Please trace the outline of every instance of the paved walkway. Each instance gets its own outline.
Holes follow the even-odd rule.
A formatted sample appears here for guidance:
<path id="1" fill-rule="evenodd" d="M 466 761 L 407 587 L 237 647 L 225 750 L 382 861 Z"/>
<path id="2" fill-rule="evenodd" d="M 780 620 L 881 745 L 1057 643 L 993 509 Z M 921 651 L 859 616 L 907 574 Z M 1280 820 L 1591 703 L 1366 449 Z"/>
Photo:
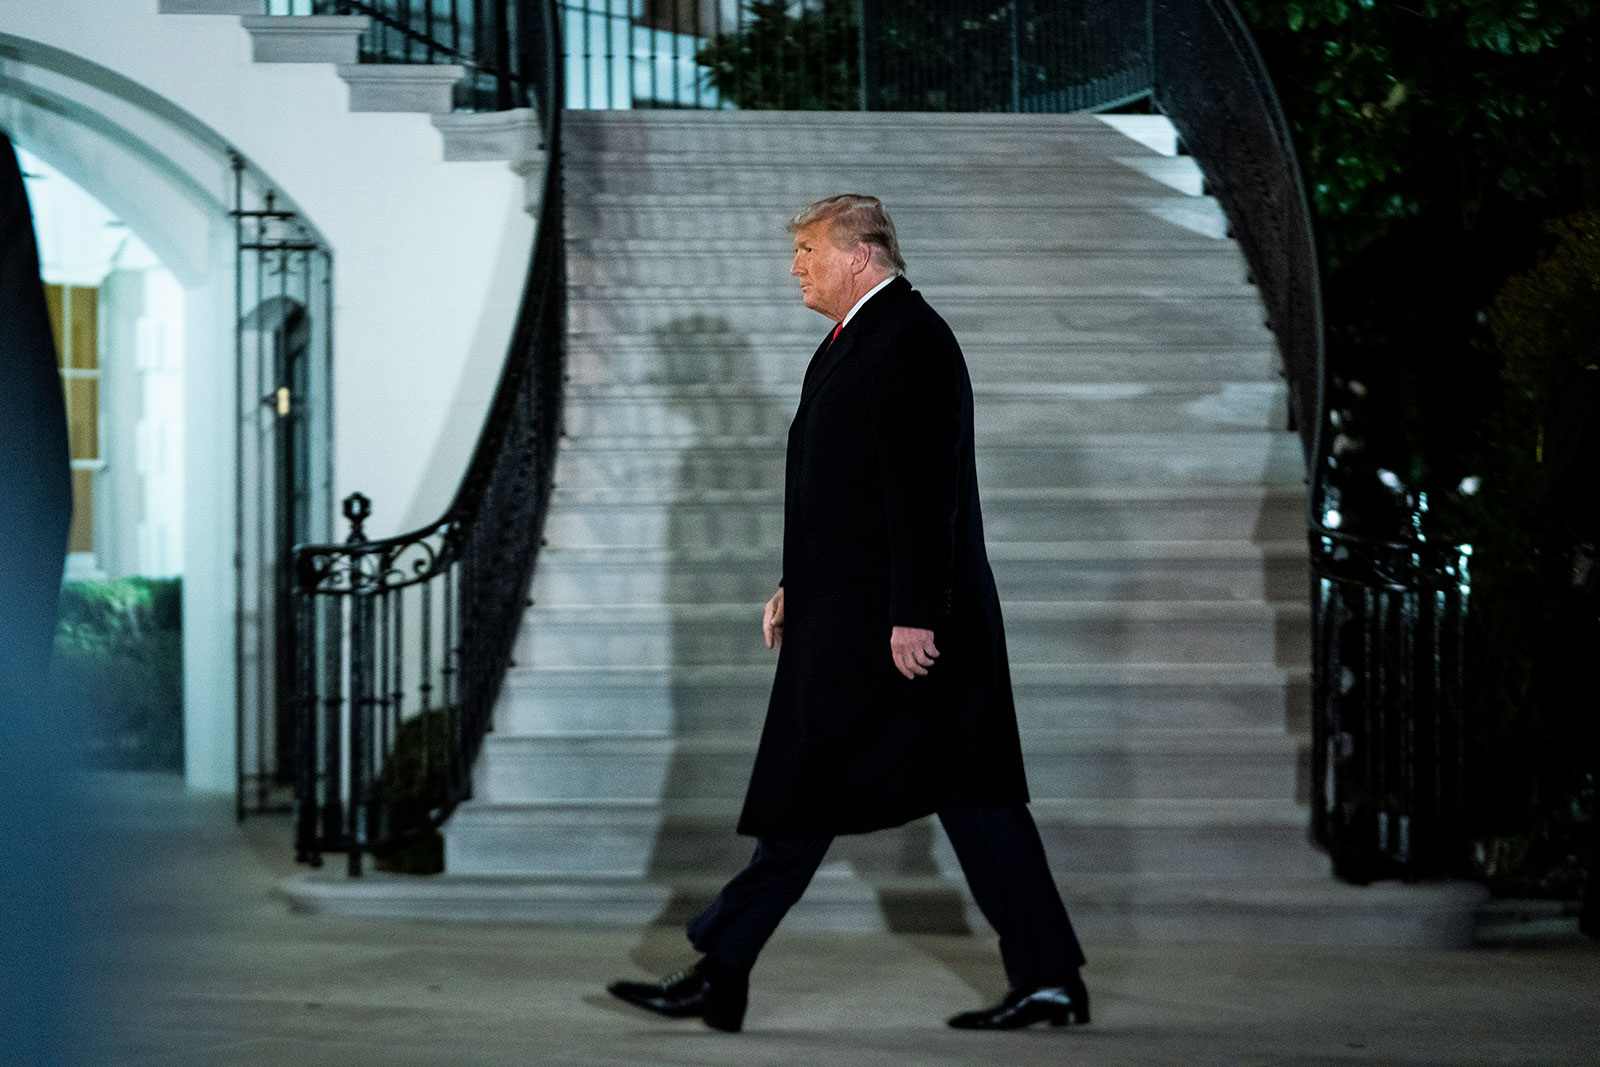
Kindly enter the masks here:
<path id="1" fill-rule="evenodd" d="M 290 913 L 275 888 L 292 869 L 287 820 L 270 816 L 236 827 L 228 804 L 185 796 L 171 779 L 117 779 L 103 919 L 115 926 L 86 994 L 105 1008 L 86 1040 L 86 1061 L 100 1067 L 518 1067 L 522 1065 L 781 1065 L 787 1067 L 1007 1064 L 1271 1067 L 1372 1064 L 1576 1067 L 1600 1062 L 1600 949 L 1571 935 L 1536 946 L 1465 951 L 1342 951 L 1209 945 L 1089 944 L 1094 1025 L 1074 1032 L 956 1033 L 942 1026 L 946 1014 L 988 1002 L 1003 992 L 992 941 L 971 937 L 778 934 L 754 976 L 746 1033 L 731 1036 L 647 1016 L 613 1002 L 601 989 L 611 978 L 655 975 L 693 958 L 677 931 L 430 924 L 304 917 Z"/>

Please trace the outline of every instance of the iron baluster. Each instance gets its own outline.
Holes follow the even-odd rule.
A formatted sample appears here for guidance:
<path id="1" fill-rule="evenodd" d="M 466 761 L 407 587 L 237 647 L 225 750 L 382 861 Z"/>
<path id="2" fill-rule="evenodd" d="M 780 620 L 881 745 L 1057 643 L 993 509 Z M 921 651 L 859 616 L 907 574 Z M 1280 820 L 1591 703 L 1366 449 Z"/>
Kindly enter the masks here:
<path id="1" fill-rule="evenodd" d="M 244 654 L 245 586 L 243 545 L 245 533 L 244 452 L 243 426 L 234 419 L 235 498 L 234 503 L 235 571 L 234 596 L 235 654 L 234 658 L 235 700 L 235 763 L 239 777 L 236 792 L 236 818 L 241 821 L 245 818 L 247 790 L 245 775 L 246 759 L 244 727 L 246 716 L 243 688 L 246 675 Z M 235 307 L 236 323 L 243 318 L 245 275 L 246 221 L 243 186 L 245 162 L 236 152 L 231 159 L 234 174 L 235 270 Z M 245 350 L 243 330 L 235 328 L 235 398 L 245 396 L 244 369 Z"/>
<path id="2" fill-rule="evenodd" d="M 1022 112 L 1021 85 L 1021 57 L 1020 0 L 1013 0 L 1008 6 L 1008 10 L 1009 79 L 1009 111 L 1013 113 Z"/>
<path id="3" fill-rule="evenodd" d="M 310 597 L 296 597 L 294 603 L 298 641 L 296 647 L 298 662 L 294 700 L 296 749 L 295 804 L 295 831 L 298 862 L 320 865 L 320 853 L 309 847 L 309 842 L 316 840 L 317 789 L 316 701 L 317 685 L 315 656 L 326 635 L 319 632 L 316 623 L 317 603 Z M 296 573 L 296 585 L 307 585 L 308 576 Z M 301 567 L 307 565 L 304 561 L 297 561 Z"/>
<path id="4" fill-rule="evenodd" d="M 872 110 L 871 93 L 869 78 L 869 39 L 871 28 L 875 25 L 874 0 L 860 0 L 860 23 L 857 34 L 858 94 L 858 109 L 864 112 Z"/>
<path id="5" fill-rule="evenodd" d="M 323 753 L 320 832 L 322 836 L 315 841 L 298 843 L 302 849 L 314 852 L 341 851 L 345 847 L 344 826 L 344 801 L 346 785 L 344 740 L 347 734 L 347 717 L 349 713 L 349 690 L 346 672 L 346 637 L 348 630 L 346 618 L 351 606 L 348 598 L 328 598 L 322 605 L 326 621 L 323 646 L 327 663 L 323 679 L 323 717 L 321 722 Z"/>
<path id="6" fill-rule="evenodd" d="M 381 578 L 388 569 L 389 561 L 384 555 L 376 558 L 378 567 L 380 591 L 372 598 L 376 624 L 373 636 L 374 656 L 372 671 L 373 730 L 371 741 L 374 755 L 372 768 L 371 789 L 378 818 L 374 820 L 375 837 L 381 841 L 387 834 L 386 820 L 381 818 L 388 806 L 387 781 L 384 776 L 383 755 L 394 751 L 396 737 L 392 725 L 389 686 L 393 589 L 388 588 Z"/>

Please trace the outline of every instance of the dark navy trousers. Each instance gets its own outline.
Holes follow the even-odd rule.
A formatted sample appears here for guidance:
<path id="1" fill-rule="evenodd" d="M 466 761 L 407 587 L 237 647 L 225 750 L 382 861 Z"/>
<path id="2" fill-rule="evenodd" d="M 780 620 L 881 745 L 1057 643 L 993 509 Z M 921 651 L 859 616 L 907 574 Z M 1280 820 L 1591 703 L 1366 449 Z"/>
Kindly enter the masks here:
<path id="1" fill-rule="evenodd" d="M 951 809 L 938 813 L 979 909 L 1000 936 L 1000 950 L 1009 981 L 1014 988 L 1064 984 L 1084 962 L 1084 956 L 1054 882 L 1035 823 L 1026 805 Z M 759 839 L 751 862 L 729 882 L 707 908 L 689 921 L 687 932 L 693 947 L 744 974 L 752 970 L 760 952 L 789 909 L 799 900 L 829 848 L 832 837 L 809 839 Z"/>

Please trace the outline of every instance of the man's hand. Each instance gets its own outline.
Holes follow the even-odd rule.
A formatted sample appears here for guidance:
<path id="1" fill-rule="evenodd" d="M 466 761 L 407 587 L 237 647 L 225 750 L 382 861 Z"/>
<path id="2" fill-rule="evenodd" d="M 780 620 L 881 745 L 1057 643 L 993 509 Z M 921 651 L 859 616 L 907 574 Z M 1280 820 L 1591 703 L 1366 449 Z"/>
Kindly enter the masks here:
<path id="1" fill-rule="evenodd" d="M 763 623 L 763 630 L 766 647 L 770 649 L 781 645 L 784 614 L 784 589 L 780 586 L 774 595 L 765 605 Z"/>
<path id="2" fill-rule="evenodd" d="M 896 668 L 908 679 L 927 674 L 934 661 L 940 655 L 934 643 L 934 634 L 933 630 L 894 626 L 891 635 L 891 650 Z"/>

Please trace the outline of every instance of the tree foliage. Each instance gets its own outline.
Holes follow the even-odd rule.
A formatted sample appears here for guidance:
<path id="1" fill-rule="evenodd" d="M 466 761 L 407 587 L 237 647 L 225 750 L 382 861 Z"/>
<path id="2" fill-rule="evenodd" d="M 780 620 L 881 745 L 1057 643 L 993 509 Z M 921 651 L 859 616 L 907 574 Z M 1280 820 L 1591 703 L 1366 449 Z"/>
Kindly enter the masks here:
<path id="1" fill-rule="evenodd" d="M 183 762 L 181 580 L 131 578 L 114 580 L 66 583 L 61 591 L 51 679 L 62 705 L 73 714 L 87 763 L 96 767 L 149 770 L 179 770 Z"/>
<path id="2" fill-rule="evenodd" d="M 1542 476 L 1537 449 L 1546 400 L 1559 381 L 1592 355 L 1600 319 L 1600 220 L 1594 213 L 1552 226 L 1550 221 L 1600 204 L 1600 4 L 1590 0 L 1239 0 L 1253 24 L 1298 142 L 1324 265 L 1324 301 L 1339 453 L 1326 476 L 1346 505 L 1345 520 L 1380 536 L 1405 515 L 1383 505 L 1382 472 L 1430 496 L 1433 533 L 1474 545 L 1472 626 L 1475 793 L 1482 799 L 1483 871 L 1499 888 L 1519 893 L 1572 891 L 1576 839 L 1592 789 L 1571 769 L 1578 738 L 1541 696 L 1539 636 L 1546 621 L 1538 580 Z M 1467 474 L 1479 493 L 1457 491 Z"/>
<path id="3" fill-rule="evenodd" d="M 1591 0 L 1416 0 L 1397 3 L 1374 0 L 1243 0 L 1297 135 L 1329 264 L 1336 269 L 1400 220 L 1438 211 L 1449 211 L 1464 232 L 1496 224 L 1492 216 L 1509 204 L 1561 202 L 1596 196 L 1600 160 L 1600 5 Z"/>
<path id="4" fill-rule="evenodd" d="M 1483 464 L 1481 433 L 1501 386 L 1494 340 L 1484 329 L 1486 310 L 1509 276 L 1527 267 L 1549 242 L 1545 221 L 1600 202 L 1600 6 L 1595 0 L 1405 0 L 1243 0 L 1295 134 L 1309 189 L 1323 266 L 1328 356 L 1345 422 L 1337 438 L 1345 450 L 1334 475 L 1345 498 L 1366 495 L 1378 470 L 1396 471 L 1409 489 L 1426 490 L 1438 502 Z"/>
<path id="5" fill-rule="evenodd" d="M 1554 222 L 1547 227 L 1556 245 L 1531 269 L 1510 279 L 1490 309 L 1488 324 L 1502 358 L 1507 404 L 1528 415 L 1545 410 L 1559 384 L 1600 355 L 1600 212 L 1589 212 Z"/>
<path id="6" fill-rule="evenodd" d="M 1477 546 L 1482 562 L 1475 582 L 1480 608 L 1473 620 L 1476 647 L 1494 652 L 1478 662 L 1474 696 L 1479 752 L 1494 755 L 1479 798 L 1483 811 L 1485 872 L 1496 889 L 1519 895 L 1574 895 L 1581 882 L 1587 820 L 1594 816 L 1593 709 L 1577 712 L 1567 689 L 1573 668 L 1562 649 L 1571 644 L 1554 630 L 1569 624 L 1550 610 L 1550 578 L 1560 579 L 1563 560 L 1546 517 L 1545 480 L 1541 467 L 1542 431 L 1553 399 L 1600 356 L 1600 212 L 1588 212 L 1548 225 L 1554 245 L 1533 267 L 1512 277 L 1492 304 L 1486 321 L 1499 362 L 1495 405 L 1483 425 L 1479 453 L 1485 490 L 1461 509 L 1460 530 Z"/>
<path id="7" fill-rule="evenodd" d="M 859 101 L 858 32 L 854 4 L 833 2 L 817 8 L 805 7 L 792 15 L 789 0 L 748 0 L 745 19 L 738 30 L 714 36 L 697 54 L 696 61 L 706 68 L 705 82 L 725 100 L 741 108 L 753 110 L 785 109 L 814 111 L 849 110 Z"/>

